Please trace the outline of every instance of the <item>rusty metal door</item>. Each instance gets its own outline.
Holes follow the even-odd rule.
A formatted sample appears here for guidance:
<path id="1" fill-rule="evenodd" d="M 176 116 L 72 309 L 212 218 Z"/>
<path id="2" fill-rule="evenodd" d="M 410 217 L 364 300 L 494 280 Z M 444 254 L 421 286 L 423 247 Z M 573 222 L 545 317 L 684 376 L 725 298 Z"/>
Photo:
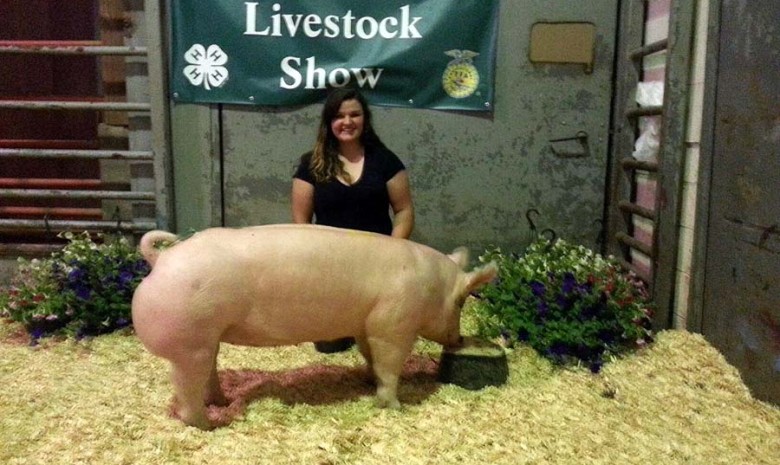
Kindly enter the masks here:
<path id="1" fill-rule="evenodd" d="M 775 0 L 757 0 L 750 2 L 723 0 L 720 4 L 720 29 L 710 43 L 717 55 L 717 71 L 713 77 L 714 121 L 711 142 L 711 189 L 709 193 L 708 228 L 706 234 L 706 263 L 703 281 L 702 333 L 740 370 L 746 383 L 757 398 L 780 403 L 780 228 L 780 90 L 780 28 L 780 3 Z"/>

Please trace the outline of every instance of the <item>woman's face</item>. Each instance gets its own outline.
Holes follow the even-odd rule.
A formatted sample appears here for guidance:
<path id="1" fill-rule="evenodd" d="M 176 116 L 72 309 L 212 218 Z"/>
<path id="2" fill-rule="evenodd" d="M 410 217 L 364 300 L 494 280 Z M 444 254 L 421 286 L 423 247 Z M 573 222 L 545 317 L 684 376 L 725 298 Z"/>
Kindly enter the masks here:
<path id="1" fill-rule="evenodd" d="M 331 121 L 330 125 L 332 133 L 341 144 L 359 142 L 364 128 L 364 113 L 363 108 L 359 101 L 354 100 L 346 100 L 342 102 L 336 115 Z"/>

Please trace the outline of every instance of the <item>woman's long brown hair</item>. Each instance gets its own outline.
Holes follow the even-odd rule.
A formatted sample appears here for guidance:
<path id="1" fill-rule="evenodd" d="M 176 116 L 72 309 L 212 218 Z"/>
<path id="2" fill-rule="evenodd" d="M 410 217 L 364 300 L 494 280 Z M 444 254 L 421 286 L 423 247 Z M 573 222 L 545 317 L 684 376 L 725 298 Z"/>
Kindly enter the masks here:
<path id="1" fill-rule="evenodd" d="M 348 100 L 357 100 L 361 105 L 363 110 L 364 126 L 360 141 L 363 147 L 385 147 L 373 128 L 371 111 L 365 98 L 357 89 L 347 88 L 337 88 L 330 92 L 323 106 L 317 137 L 311 156 L 309 167 L 316 182 L 326 182 L 340 177 L 351 184 L 351 179 L 338 157 L 339 151 L 338 141 L 331 129 L 331 123 L 337 115 L 342 103 Z"/>

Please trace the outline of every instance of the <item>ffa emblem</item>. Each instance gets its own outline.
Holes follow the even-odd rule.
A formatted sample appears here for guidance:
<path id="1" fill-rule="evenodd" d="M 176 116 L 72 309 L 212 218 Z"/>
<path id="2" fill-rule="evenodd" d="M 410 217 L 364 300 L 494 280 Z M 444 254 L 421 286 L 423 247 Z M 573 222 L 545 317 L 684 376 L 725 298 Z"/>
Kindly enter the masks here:
<path id="1" fill-rule="evenodd" d="M 467 50 L 461 50 L 454 49 L 443 53 L 454 58 L 447 65 L 442 76 L 442 87 L 449 96 L 458 99 L 467 97 L 473 94 L 476 90 L 478 86 L 480 78 L 477 68 L 472 64 L 472 58 L 477 57 L 478 53 Z"/>

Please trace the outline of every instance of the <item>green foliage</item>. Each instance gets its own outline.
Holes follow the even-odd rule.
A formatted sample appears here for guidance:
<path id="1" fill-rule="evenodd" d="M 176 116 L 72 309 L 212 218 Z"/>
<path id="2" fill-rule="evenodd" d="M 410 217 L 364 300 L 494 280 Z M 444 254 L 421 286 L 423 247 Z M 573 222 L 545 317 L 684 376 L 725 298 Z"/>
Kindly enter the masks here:
<path id="1" fill-rule="evenodd" d="M 52 254 L 49 258 L 28 260 L 20 258 L 17 272 L 9 288 L 0 292 L 0 315 L 23 324 L 35 343 L 39 337 L 64 333 L 78 338 L 110 332 L 131 324 L 130 308 L 133 292 L 142 279 L 149 273 L 149 266 L 136 250 L 124 237 L 105 237 L 99 234 L 100 243 L 95 243 L 88 233 L 73 234 L 68 232 L 60 235 L 69 241 L 63 249 Z"/>
<path id="2" fill-rule="evenodd" d="M 605 356 L 647 344 L 652 339 L 649 298 L 644 284 L 632 274 L 625 273 L 614 260 L 605 258 L 582 246 L 576 246 L 559 239 L 553 242 L 540 240 L 530 245 L 524 255 L 506 254 L 499 249 L 488 250 L 479 259 L 483 262 L 495 261 L 499 267 L 498 279 L 483 289 L 476 307 L 477 332 L 484 337 L 502 337 L 509 344 L 520 341 L 528 344 L 540 353 L 557 363 L 584 361 L 595 372 L 600 370 Z"/>

